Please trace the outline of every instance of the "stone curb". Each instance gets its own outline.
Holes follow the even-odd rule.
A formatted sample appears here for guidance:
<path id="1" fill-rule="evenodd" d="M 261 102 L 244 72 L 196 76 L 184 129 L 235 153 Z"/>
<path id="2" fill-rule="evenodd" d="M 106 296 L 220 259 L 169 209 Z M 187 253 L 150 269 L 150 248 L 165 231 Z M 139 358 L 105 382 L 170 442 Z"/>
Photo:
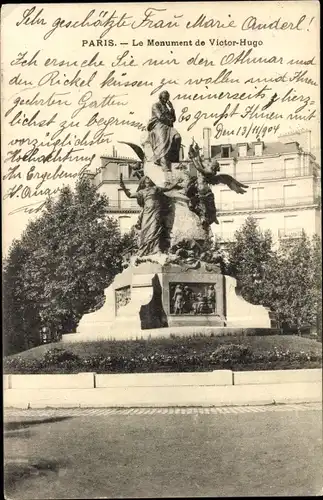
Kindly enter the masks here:
<path id="1" fill-rule="evenodd" d="M 203 407 L 222 406 L 233 406 L 301 403 L 322 402 L 322 382 L 315 382 L 295 383 L 241 385 L 211 386 L 119 387 L 88 389 L 44 389 L 10 389 L 4 391 L 4 408 L 44 408 L 49 407 L 58 408 L 135 407 L 172 407 L 199 406 Z"/>
<path id="2" fill-rule="evenodd" d="M 60 389 L 81 389 L 145 387 L 182 387 L 219 386 L 269 384 L 322 382 L 322 369 L 302 369 L 300 370 L 243 371 L 235 372 L 228 370 L 216 370 L 212 372 L 163 373 L 105 374 L 98 374 L 89 372 L 76 374 L 46 374 L 4 375 L 4 390 Z"/>

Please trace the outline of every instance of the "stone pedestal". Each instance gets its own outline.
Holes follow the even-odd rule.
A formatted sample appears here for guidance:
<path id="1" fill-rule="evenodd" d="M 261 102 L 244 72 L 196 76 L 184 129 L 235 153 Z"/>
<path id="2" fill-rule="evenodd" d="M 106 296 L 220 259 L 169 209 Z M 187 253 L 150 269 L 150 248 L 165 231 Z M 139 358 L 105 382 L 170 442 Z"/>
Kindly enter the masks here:
<path id="1" fill-rule="evenodd" d="M 253 305 L 242 298 L 237 292 L 236 287 L 237 283 L 235 279 L 225 275 L 226 316 L 226 327 L 251 328 L 271 328 L 270 310 L 260 305 Z"/>
<path id="2" fill-rule="evenodd" d="M 166 318 L 160 320 L 151 314 L 148 319 L 144 320 L 148 312 L 144 312 L 151 303 L 156 301 L 156 290 L 158 290 L 156 272 L 160 271 L 161 266 L 157 263 L 146 262 L 136 266 L 130 266 L 117 276 L 112 284 L 105 291 L 105 302 L 101 309 L 93 313 L 85 314 L 78 325 L 77 332 L 84 335 L 90 335 L 92 330 L 97 335 L 101 336 L 115 334 L 122 330 L 140 330 L 144 327 L 161 327 L 166 322 Z"/>
<path id="3" fill-rule="evenodd" d="M 179 244 L 184 240 L 190 239 L 192 241 L 203 242 L 206 238 L 206 233 L 201 224 L 199 217 L 188 208 L 188 198 L 178 191 L 174 190 L 167 195 L 172 200 L 173 206 L 170 237 L 170 247 L 173 247 Z"/>
<path id="4" fill-rule="evenodd" d="M 78 326 L 76 334 L 69 334 L 76 339 L 77 335 L 86 336 L 87 340 L 98 337 L 103 338 L 131 338 L 135 335 L 145 337 L 145 332 L 158 331 L 162 333 L 164 329 L 171 329 L 172 333 L 176 333 L 176 328 L 182 331 L 183 327 L 199 327 L 203 334 L 203 328 L 221 328 L 225 334 L 225 328 L 260 328 L 271 329 L 271 323 L 269 312 L 266 308 L 250 304 L 237 294 L 236 287 L 236 280 L 213 270 L 209 271 L 203 266 L 198 269 L 186 269 L 179 265 L 154 262 L 144 262 L 138 265 L 130 266 L 116 277 L 113 283 L 105 292 L 105 303 L 100 310 L 83 316 Z"/>

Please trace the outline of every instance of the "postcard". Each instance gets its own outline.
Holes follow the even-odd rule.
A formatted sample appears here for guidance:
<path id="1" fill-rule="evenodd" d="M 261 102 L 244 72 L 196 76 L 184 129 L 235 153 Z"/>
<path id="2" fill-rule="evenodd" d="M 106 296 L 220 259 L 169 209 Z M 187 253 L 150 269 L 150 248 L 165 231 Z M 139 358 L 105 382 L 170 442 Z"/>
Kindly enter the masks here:
<path id="1" fill-rule="evenodd" d="M 5 4 L 1 11 L 1 132 L 4 323 L 5 465 L 7 498 L 92 498 L 317 495 L 321 489 L 321 351 L 322 333 L 320 236 L 321 232 L 320 53 L 320 3 L 306 0 L 274 1 L 205 2 Z"/>

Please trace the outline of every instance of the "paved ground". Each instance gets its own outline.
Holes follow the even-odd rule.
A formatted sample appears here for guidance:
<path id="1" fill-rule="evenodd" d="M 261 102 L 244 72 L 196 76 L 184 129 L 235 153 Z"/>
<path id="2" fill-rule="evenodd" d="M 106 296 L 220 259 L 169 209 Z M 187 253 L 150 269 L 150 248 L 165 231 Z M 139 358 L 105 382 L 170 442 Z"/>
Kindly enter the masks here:
<path id="1" fill-rule="evenodd" d="M 317 404 L 257 407 L 211 408 L 91 409 L 29 410 L 5 410 L 5 480 L 6 498 L 10 500 L 84 498 L 237 496 L 319 495 L 322 490 L 322 427 L 321 406 Z"/>
<path id="2" fill-rule="evenodd" d="M 144 415 L 167 414 L 180 414 L 184 415 L 201 414 L 221 414 L 254 413 L 273 412 L 299 411 L 311 409 L 316 409 L 320 410 L 323 407 L 318 403 L 306 403 L 302 404 L 293 404 L 279 405 L 257 406 L 227 407 L 193 407 L 141 408 L 71 408 L 49 409 L 14 409 L 4 409 L 5 421 L 14 420 L 21 417 L 25 419 L 44 416 L 83 416 L 90 415 L 94 416 L 115 415 Z"/>

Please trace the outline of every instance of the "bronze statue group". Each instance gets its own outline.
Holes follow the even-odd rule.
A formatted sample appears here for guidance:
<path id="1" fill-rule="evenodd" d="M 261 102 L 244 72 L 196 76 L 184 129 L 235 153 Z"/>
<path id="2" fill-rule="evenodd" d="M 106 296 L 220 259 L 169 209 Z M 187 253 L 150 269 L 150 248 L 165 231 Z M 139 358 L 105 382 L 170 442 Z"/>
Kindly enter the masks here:
<path id="1" fill-rule="evenodd" d="M 152 115 L 147 127 L 148 139 L 153 155 L 154 164 L 160 167 L 165 174 L 166 181 L 164 186 L 157 186 L 145 173 L 145 154 L 141 147 L 135 144 L 125 142 L 136 152 L 140 160 L 135 166 L 134 173 L 139 180 L 137 191 L 133 194 L 125 185 L 121 174 L 120 177 L 120 186 L 128 198 L 135 198 L 142 209 L 139 219 L 135 227 L 140 231 L 138 256 L 141 257 L 168 252 L 171 228 L 169 224 L 169 214 L 172 209 L 172 201 L 165 193 L 175 190 L 181 190 L 188 201 L 188 208 L 199 217 L 202 226 L 207 233 L 212 222 L 218 224 L 214 195 L 210 186 L 218 184 L 224 184 L 237 193 L 242 194 L 246 192 L 246 186 L 227 174 L 219 174 L 219 163 L 214 159 L 207 164 L 201 159 L 199 146 L 194 141 L 190 146 L 188 154 L 190 160 L 196 171 L 196 175 L 192 175 L 185 186 L 178 182 L 173 182 L 171 178 L 172 165 L 179 162 L 181 143 L 181 137 L 173 126 L 176 119 L 175 111 L 169 99 L 170 97 L 168 91 L 163 91 L 159 96 L 159 100 L 152 108 Z"/>

